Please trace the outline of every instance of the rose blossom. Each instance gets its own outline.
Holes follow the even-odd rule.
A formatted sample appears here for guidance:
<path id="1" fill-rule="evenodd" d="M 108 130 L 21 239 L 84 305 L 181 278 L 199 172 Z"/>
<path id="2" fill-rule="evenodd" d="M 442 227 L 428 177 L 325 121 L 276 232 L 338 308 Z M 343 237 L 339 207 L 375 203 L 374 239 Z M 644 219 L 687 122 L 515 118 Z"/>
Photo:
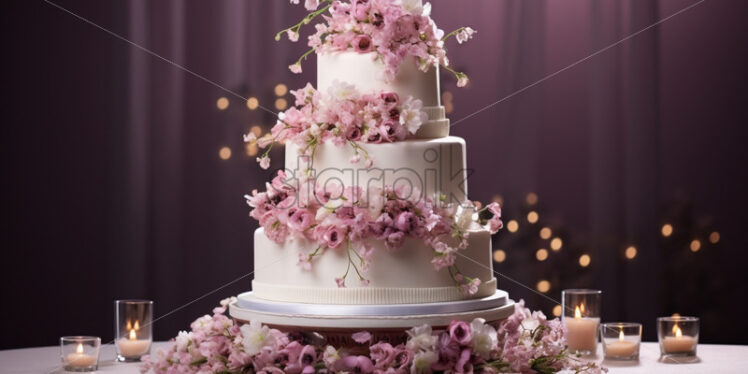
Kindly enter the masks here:
<path id="1" fill-rule="evenodd" d="M 457 320 L 453 320 L 448 327 L 449 335 L 451 340 L 463 346 L 465 346 L 471 343 L 473 336 L 471 328 L 468 324 L 462 321 Z"/>

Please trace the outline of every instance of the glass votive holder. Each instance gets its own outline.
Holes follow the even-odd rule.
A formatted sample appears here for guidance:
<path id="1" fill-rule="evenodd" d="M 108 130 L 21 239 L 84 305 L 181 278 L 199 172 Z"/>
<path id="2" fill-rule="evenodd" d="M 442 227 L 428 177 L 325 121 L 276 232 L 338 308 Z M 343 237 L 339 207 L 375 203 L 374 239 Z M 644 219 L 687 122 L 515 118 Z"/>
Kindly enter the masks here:
<path id="1" fill-rule="evenodd" d="M 152 338 L 153 302 L 149 300 L 117 300 L 115 303 L 115 341 L 117 361 L 124 362 L 130 362 L 139 361 L 142 356 L 150 353 Z"/>
<path id="2" fill-rule="evenodd" d="M 101 343 L 100 337 L 86 336 L 65 336 L 60 338 L 60 351 L 63 367 L 65 371 L 82 372 L 91 372 L 98 370 L 98 361 Z"/>
<path id="3" fill-rule="evenodd" d="M 616 322 L 614 323 L 605 323 L 601 324 L 600 331 L 602 342 L 604 357 L 605 359 L 620 360 L 638 360 L 642 333 L 642 325 L 639 323 Z"/>
<path id="4" fill-rule="evenodd" d="M 602 291 L 598 290 L 584 289 L 568 289 L 562 291 L 562 307 L 563 313 L 562 320 L 567 329 L 567 333 L 566 337 L 569 350 L 584 355 L 592 355 L 596 354 L 597 348 L 598 328 L 600 320 L 601 295 Z"/>
<path id="5" fill-rule="evenodd" d="M 672 317 L 661 317 L 657 319 L 658 329 L 658 336 L 661 353 L 661 360 L 679 362 L 678 358 L 696 358 L 697 349 L 699 334 L 699 319 L 695 317 L 670 316 Z"/>

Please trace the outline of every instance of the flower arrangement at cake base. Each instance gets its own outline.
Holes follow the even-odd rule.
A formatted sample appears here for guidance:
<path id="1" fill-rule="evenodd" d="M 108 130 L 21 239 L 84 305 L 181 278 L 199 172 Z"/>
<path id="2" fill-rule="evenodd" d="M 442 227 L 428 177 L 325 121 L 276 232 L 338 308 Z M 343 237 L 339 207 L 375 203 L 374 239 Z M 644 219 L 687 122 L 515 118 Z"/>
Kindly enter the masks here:
<path id="1" fill-rule="evenodd" d="M 241 324 L 225 315 L 227 305 L 234 300 L 227 299 L 209 315 L 203 316 L 192 323 L 190 332 L 181 331 L 167 349 L 157 349 L 154 355 L 145 357 L 141 372 L 170 373 L 447 373 L 554 373 L 564 371 L 580 373 L 602 373 L 608 370 L 593 363 L 582 361 L 567 350 L 564 325 L 557 319 L 549 320 L 540 312 L 531 312 L 522 301 L 516 304 L 514 313 L 495 327 L 478 318 L 469 323 L 455 319 L 443 330 L 434 329 L 427 324 L 407 330 L 407 340 L 403 342 L 374 341 L 371 333 L 365 331 L 354 333 L 352 339 L 359 345 L 352 347 L 337 347 L 327 344 L 323 337 L 292 333 L 285 333 L 256 322 Z"/>

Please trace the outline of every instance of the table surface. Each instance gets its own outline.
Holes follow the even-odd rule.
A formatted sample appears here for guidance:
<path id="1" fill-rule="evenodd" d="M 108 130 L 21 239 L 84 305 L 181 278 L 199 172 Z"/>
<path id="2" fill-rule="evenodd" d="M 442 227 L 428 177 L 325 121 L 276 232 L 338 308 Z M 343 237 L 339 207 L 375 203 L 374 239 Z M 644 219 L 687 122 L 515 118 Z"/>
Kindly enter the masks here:
<path id="1" fill-rule="evenodd" d="M 680 374 L 695 373 L 711 373 L 715 374 L 736 373 L 748 373 L 748 346 L 726 345 L 698 345 L 698 352 L 699 362 L 686 364 L 671 364 L 658 362 L 659 350 L 657 343 L 643 343 L 640 352 L 640 360 L 636 362 L 618 362 L 604 361 L 603 365 L 609 368 L 609 373 L 676 373 Z M 64 373 L 59 362 L 59 346 L 8 350 L 0 351 L 0 373 Z M 119 363 L 114 361 L 114 345 L 104 345 L 101 350 L 99 372 L 108 373 L 139 373 L 139 365 L 135 363 Z M 162 347 L 168 343 L 161 342 L 153 344 L 155 348 Z"/>

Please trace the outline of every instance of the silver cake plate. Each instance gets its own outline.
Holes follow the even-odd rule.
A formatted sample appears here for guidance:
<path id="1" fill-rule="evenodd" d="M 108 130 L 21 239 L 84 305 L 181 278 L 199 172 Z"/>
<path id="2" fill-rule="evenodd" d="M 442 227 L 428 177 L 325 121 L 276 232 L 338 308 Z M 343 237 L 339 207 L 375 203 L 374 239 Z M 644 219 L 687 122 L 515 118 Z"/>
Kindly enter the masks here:
<path id="1" fill-rule="evenodd" d="M 375 329 L 408 328 L 424 324 L 435 326 L 446 326 L 454 319 L 470 321 L 476 318 L 483 318 L 488 321 L 499 321 L 508 317 L 514 312 L 514 303 L 505 291 L 497 290 L 493 295 L 486 298 L 448 302 L 420 304 L 360 305 L 307 304 L 271 301 L 255 297 L 252 292 L 241 293 L 235 302 L 230 305 L 229 313 L 233 318 L 245 321 L 256 320 L 264 324 L 276 326 L 290 326 L 308 328 Z"/>

